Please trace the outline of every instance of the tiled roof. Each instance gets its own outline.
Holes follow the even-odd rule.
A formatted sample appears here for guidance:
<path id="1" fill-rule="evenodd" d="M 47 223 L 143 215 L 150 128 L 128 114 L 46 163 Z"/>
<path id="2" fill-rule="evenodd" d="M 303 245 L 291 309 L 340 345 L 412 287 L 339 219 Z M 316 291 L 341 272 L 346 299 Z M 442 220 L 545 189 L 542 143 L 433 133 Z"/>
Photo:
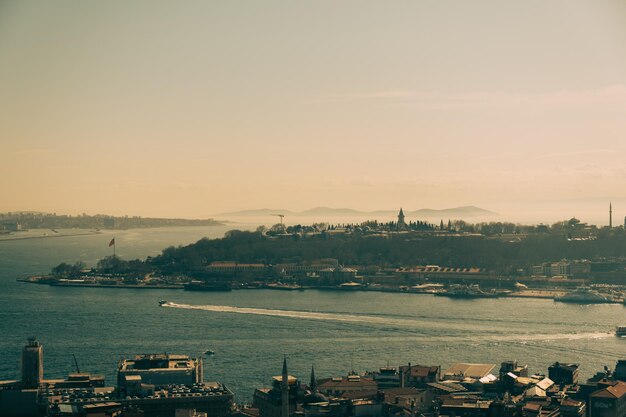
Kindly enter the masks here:
<path id="1" fill-rule="evenodd" d="M 626 383 L 622 382 L 623 381 L 619 381 L 614 385 L 606 388 L 595 392 L 590 395 L 593 397 L 616 398 L 620 398 L 626 394 Z"/>

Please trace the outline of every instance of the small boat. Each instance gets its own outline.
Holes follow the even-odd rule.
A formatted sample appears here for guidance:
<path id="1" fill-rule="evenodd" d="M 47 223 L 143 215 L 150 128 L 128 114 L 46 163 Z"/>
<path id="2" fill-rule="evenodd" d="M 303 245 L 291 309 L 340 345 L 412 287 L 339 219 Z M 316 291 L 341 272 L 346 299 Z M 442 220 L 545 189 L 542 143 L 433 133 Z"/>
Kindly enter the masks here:
<path id="1" fill-rule="evenodd" d="M 215 354 L 215 351 L 211 350 L 206 350 L 204 353 L 204 355 L 209 356 L 211 356 Z"/>
<path id="2" fill-rule="evenodd" d="M 554 297 L 555 301 L 570 303 L 585 304 L 592 304 L 615 303 L 615 299 L 611 296 L 607 294 L 603 294 L 587 286 L 581 286 L 572 291 L 565 294 L 565 295 Z"/>
<path id="3" fill-rule="evenodd" d="M 168 301 L 164 300 L 160 300 L 159 302 L 159 306 L 162 306 L 168 303 Z"/>
<path id="4" fill-rule="evenodd" d="M 498 294 L 493 291 L 487 292 L 481 290 L 477 284 L 469 285 L 454 284 L 450 286 L 449 290 L 441 290 L 434 292 L 434 296 L 443 296 L 453 298 L 462 299 L 485 298 L 497 298 Z"/>
<path id="5" fill-rule="evenodd" d="M 618 337 L 625 337 L 626 335 L 626 326 L 617 326 L 615 331 L 615 335 Z"/>

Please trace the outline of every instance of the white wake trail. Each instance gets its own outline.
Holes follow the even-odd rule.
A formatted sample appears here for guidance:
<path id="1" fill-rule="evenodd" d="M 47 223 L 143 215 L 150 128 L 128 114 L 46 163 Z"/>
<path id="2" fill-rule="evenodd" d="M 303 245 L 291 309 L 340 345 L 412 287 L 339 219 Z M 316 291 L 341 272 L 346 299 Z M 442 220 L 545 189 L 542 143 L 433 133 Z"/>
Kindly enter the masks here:
<path id="1" fill-rule="evenodd" d="M 286 310 L 269 309 L 238 307 L 214 305 L 194 305 L 173 303 L 171 302 L 163 305 L 165 307 L 216 312 L 221 312 L 270 316 L 294 318 L 319 320 L 352 322 L 386 324 L 409 324 L 413 321 L 402 319 L 393 319 L 371 316 L 347 315 L 341 314 L 314 312 Z"/>
<path id="2" fill-rule="evenodd" d="M 169 302 L 162 307 L 225 313 L 248 314 L 299 319 L 318 320 L 337 322 L 361 323 L 386 326 L 393 326 L 416 330 L 443 330 L 443 333 L 436 335 L 429 335 L 429 339 L 468 338 L 479 340 L 533 342 L 537 341 L 595 339 L 610 337 L 615 337 L 613 332 L 561 333 L 548 334 L 526 333 L 513 332 L 509 335 L 506 329 L 489 326 L 488 330 L 484 324 L 470 323 L 465 323 L 442 322 L 435 320 L 383 317 L 377 316 L 315 312 L 305 311 L 239 307 L 219 305 L 194 305 Z M 507 334 L 488 334 L 494 331 Z"/>

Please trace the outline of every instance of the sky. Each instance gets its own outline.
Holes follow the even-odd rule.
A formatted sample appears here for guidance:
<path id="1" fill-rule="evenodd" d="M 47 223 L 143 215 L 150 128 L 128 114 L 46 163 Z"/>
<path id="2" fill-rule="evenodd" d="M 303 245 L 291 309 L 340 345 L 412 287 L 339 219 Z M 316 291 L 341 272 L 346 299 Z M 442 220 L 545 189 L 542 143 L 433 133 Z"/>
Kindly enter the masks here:
<path id="1" fill-rule="evenodd" d="M 474 205 L 501 213 L 505 218 L 535 221 L 575 217 L 606 222 L 608 202 L 612 200 L 616 219 L 626 213 L 626 0 L 426 1 L 203 1 L 118 0 L 91 2 L 0 1 L 0 211 L 32 210 L 49 212 L 180 217 L 203 217 L 222 212 L 265 207 L 301 210 L 316 206 L 349 207 L 361 210 L 439 208 Z"/>

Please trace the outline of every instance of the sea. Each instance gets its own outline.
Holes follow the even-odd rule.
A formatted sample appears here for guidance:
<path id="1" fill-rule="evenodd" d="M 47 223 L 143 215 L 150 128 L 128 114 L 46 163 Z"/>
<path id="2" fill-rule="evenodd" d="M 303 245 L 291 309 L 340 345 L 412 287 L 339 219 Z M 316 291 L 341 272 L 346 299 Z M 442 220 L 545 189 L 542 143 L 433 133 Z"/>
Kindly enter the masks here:
<path id="1" fill-rule="evenodd" d="M 17 282 L 18 278 L 45 273 L 59 263 L 81 261 L 90 266 L 111 253 L 110 240 L 115 238 L 117 255 L 129 260 L 159 254 L 164 247 L 190 244 L 204 237 L 218 238 L 231 228 L 253 229 L 254 225 L 239 225 L 143 229 L 101 232 L 77 235 L 71 231 L 0 241 L 0 380 L 19 379 L 21 349 L 28 337 L 36 336 L 44 347 L 45 378 L 62 378 L 75 371 L 74 355 L 80 371 L 104 375 L 109 384 L 114 385 L 117 364 L 120 359 L 142 353 L 179 353 L 199 357 L 208 349 L 216 351 L 214 356 L 204 357 L 205 380 L 223 382 L 236 394 L 237 402 L 250 403 L 255 388 L 270 386 L 272 377 L 281 373 L 283 356 L 287 357 L 289 373 L 307 382 L 313 365 L 319 378 L 345 375 L 352 370 L 359 373 L 405 364 L 440 365 L 442 370 L 456 362 L 492 363 L 496 374 L 501 361 L 515 360 L 528 366 L 532 373 L 547 373 L 548 366 L 555 361 L 580 364 L 581 377 L 588 377 L 607 366 L 612 369 L 618 359 L 626 359 L 626 340 L 613 336 L 614 327 L 626 324 L 626 307 L 619 305 L 571 305 L 543 299 L 491 299 L 457 300 L 420 294 L 364 292 L 241 290 L 225 293 L 94 288 L 61 288 Z M 172 301 L 173 307 L 159 307 L 158 300 Z"/>

